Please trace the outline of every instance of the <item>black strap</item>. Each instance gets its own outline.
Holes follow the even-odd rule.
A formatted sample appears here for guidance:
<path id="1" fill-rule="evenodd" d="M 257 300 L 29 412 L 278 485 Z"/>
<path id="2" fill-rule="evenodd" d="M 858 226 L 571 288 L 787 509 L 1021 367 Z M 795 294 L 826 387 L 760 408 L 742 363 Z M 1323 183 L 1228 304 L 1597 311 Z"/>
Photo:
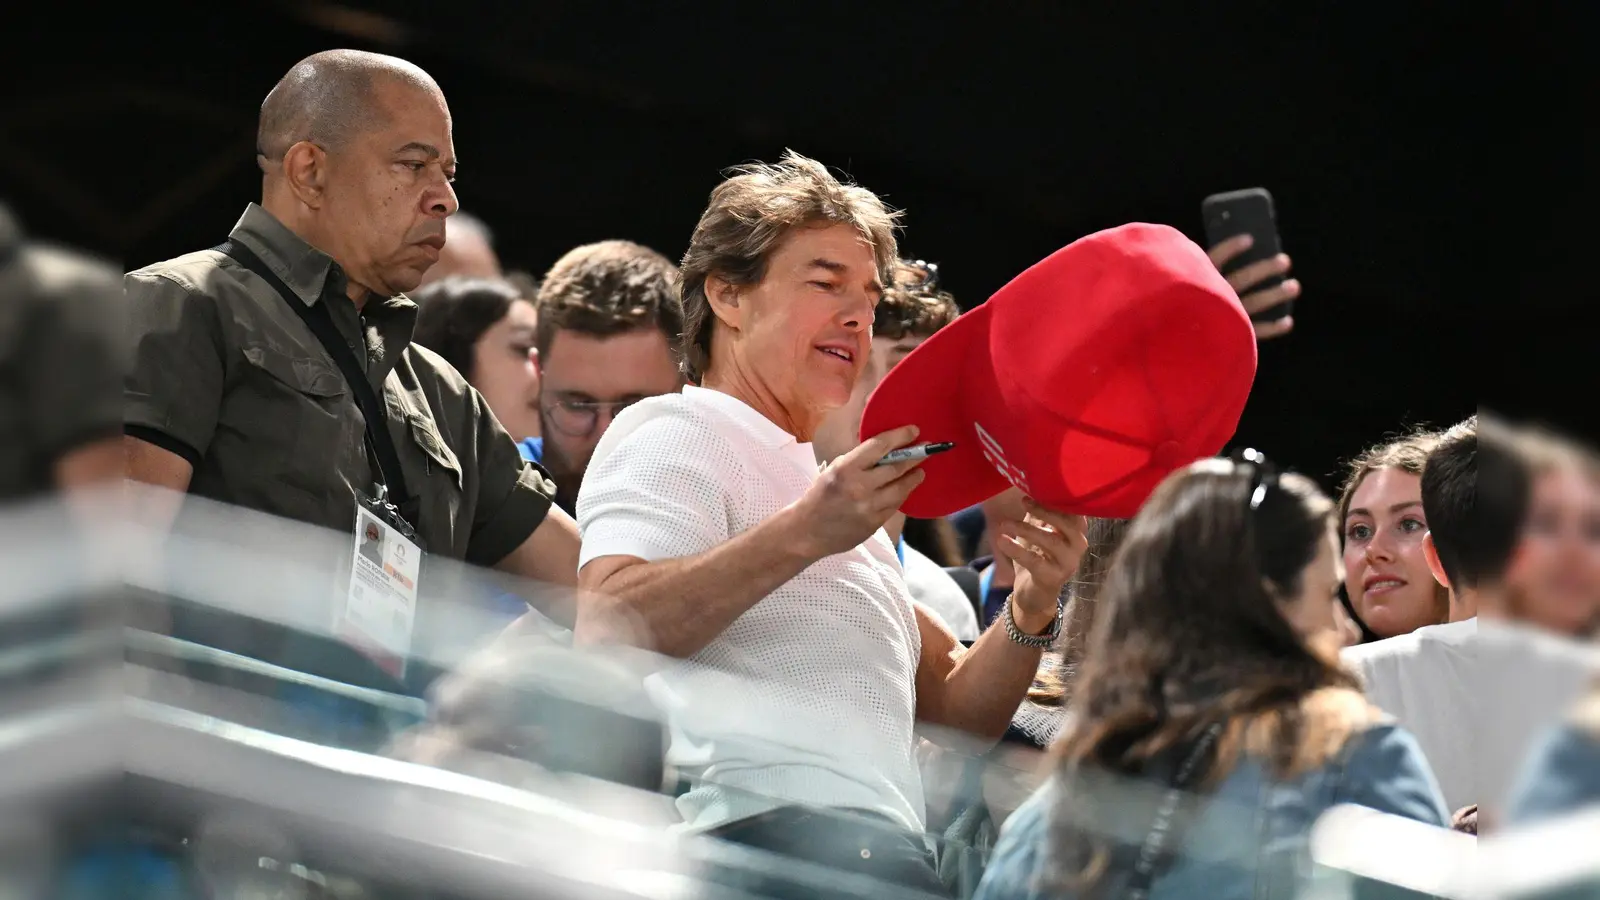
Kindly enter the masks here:
<path id="1" fill-rule="evenodd" d="M 282 299 L 305 323 L 338 367 L 355 396 L 366 423 L 366 446 L 375 463 L 377 479 L 387 496 L 378 498 L 392 505 L 413 527 L 417 525 L 415 504 L 406 486 L 398 454 L 388 429 L 384 406 L 374 391 L 362 365 L 340 335 L 325 302 L 306 304 L 250 249 L 239 243 L 229 241 L 215 248 L 259 276 L 275 289 Z"/>
<path id="2" fill-rule="evenodd" d="M 1158 807 L 1155 821 L 1135 859 L 1126 897 L 1130 900 L 1145 900 L 1148 896 L 1156 876 L 1170 864 L 1174 857 L 1170 847 L 1174 821 L 1185 794 L 1199 778 L 1201 763 L 1211 757 L 1211 752 L 1222 729 L 1221 724 L 1212 724 L 1198 739 L 1178 768 L 1176 775 Z"/>

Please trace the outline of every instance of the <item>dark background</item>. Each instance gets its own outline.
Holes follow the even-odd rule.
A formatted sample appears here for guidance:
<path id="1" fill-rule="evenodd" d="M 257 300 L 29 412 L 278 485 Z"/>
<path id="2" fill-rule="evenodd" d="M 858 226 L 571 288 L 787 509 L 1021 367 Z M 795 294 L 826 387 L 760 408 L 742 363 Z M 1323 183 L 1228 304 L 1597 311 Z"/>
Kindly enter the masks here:
<path id="1" fill-rule="evenodd" d="M 1484 366 L 1472 361 L 1479 302 L 1500 289 L 1487 264 L 1504 253 L 1484 240 L 1485 173 L 1468 155 L 1477 142 L 1447 137 L 1460 118 L 1455 96 L 1494 85 L 1463 78 L 1457 36 L 1428 4 L 1264 4 L 958 4 L 950 2 L 603 3 L 503 2 L 238 4 L 231 8 L 52 7 L 16 30 L 15 51 L 40 54 L 0 94 L 0 190 L 34 233 L 91 248 L 133 267 L 219 242 L 260 186 L 252 157 L 256 111 L 264 94 L 294 61 L 314 51 L 345 45 L 397 53 L 426 67 L 443 86 L 453 111 L 463 207 L 489 222 L 506 265 L 540 273 L 565 249 L 595 239 L 629 237 L 677 257 L 722 167 L 794 148 L 847 172 L 906 211 L 903 252 L 940 262 L 946 285 L 969 307 L 1031 263 L 1086 232 L 1132 220 L 1169 223 L 1200 239 L 1199 201 L 1212 192 L 1262 185 L 1275 194 L 1283 239 L 1305 288 L 1293 335 L 1263 345 L 1257 383 L 1237 439 L 1319 477 L 1383 434 L 1409 423 L 1451 424 L 1477 407 Z M 1561 289 L 1558 270 L 1578 257 L 1570 242 L 1546 242 L 1508 298 L 1521 316 Z M 1567 90 L 1578 65 L 1545 47 L 1540 77 Z M 1491 403 L 1526 399 L 1501 380 Z M 1535 28 L 1505 39 L 1561 40 Z"/>

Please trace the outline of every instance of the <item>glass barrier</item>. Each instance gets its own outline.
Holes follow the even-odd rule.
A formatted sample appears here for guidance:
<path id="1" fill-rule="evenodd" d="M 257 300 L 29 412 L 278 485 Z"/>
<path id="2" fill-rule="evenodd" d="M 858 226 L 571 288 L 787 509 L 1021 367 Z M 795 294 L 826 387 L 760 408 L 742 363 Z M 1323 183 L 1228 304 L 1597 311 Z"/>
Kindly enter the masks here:
<path id="1" fill-rule="evenodd" d="M 429 562 L 410 654 L 399 672 L 337 635 L 349 537 L 191 500 L 165 536 L 125 524 L 82 532 L 58 513 L 0 517 L 0 895 L 0 897 L 792 897 L 889 898 L 973 895 L 1004 820 L 1048 774 L 1042 753 L 1008 745 L 995 750 L 960 735 L 926 732 L 917 752 L 927 810 L 923 830 L 831 810 L 813 810 L 666 765 L 674 729 L 651 679 L 682 662 L 635 651 L 573 649 L 567 631 L 536 614 L 511 621 L 505 597 L 518 596 L 555 611 L 572 596 L 448 562 Z M 1319 828 L 1306 851 L 1305 898 L 1477 896 L 1496 873 L 1469 865 L 1461 835 L 1341 812 Z M 942 883 L 940 894 L 920 893 L 805 861 L 806 853 L 760 850 L 733 828 L 714 839 L 685 831 L 679 800 L 707 784 L 757 814 L 740 827 L 775 821 L 800 841 L 926 850 Z M 695 696 L 696 713 L 781 739 L 783 729 L 822 727 L 763 701 L 766 686 L 710 677 Z M 1220 810 L 1215 829 L 1236 836 L 1210 850 L 1209 864 L 1250 866 L 1261 849 L 1254 843 L 1256 809 Z M 1131 842 L 1158 798 L 1147 785 L 1116 784 L 1118 813 L 1096 823 L 1106 838 Z M 1529 898 L 1551 885 L 1522 885 Z"/>

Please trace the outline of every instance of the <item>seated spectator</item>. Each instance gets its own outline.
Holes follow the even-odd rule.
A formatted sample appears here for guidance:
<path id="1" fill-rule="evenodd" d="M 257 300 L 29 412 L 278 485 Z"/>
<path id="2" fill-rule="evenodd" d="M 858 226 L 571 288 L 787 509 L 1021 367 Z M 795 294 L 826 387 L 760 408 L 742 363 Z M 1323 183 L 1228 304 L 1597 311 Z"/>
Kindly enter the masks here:
<path id="1" fill-rule="evenodd" d="M 1451 622 L 1345 650 L 1344 658 L 1365 684 L 1369 698 L 1415 734 L 1433 766 L 1452 810 L 1478 805 L 1481 828 L 1498 820 L 1513 783 L 1540 735 L 1546 733 L 1600 671 L 1600 661 L 1589 647 L 1518 620 L 1511 583 L 1524 552 L 1533 486 L 1533 462 L 1544 452 L 1539 437 L 1475 416 L 1445 432 L 1425 463 L 1421 487 L 1429 529 L 1424 546 L 1435 577 L 1450 590 Z"/>
<path id="2" fill-rule="evenodd" d="M 480 393 L 498 421 L 517 441 L 536 437 L 541 433 L 538 408 L 539 374 L 533 359 L 537 318 L 532 297 L 524 295 L 507 280 L 455 277 L 431 282 L 410 295 L 419 308 L 413 341 L 441 355 Z"/>
<path id="3" fill-rule="evenodd" d="M 915 427 L 898 428 L 864 442 L 819 471 L 811 442 L 827 411 L 846 404 L 870 357 L 873 311 L 897 257 L 892 215 L 871 191 L 842 183 L 820 163 L 790 153 L 779 164 L 744 166 L 715 189 L 685 254 L 679 286 L 686 314 L 682 350 L 693 387 L 628 408 L 596 449 L 578 499 L 583 541 L 576 641 L 635 643 L 680 660 L 655 675 L 661 702 L 673 711 L 669 760 L 693 782 L 678 802 L 689 827 L 725 840 L 934 892 L 941 888 L 922 836 L 926 809 L 913 750 L 919 723 L 991 743 L 1004 732 L 1061 625 L 1061 591 L 1083 551 L 1083 520 L 1033 505 L 1000 546 L 1015 557 L 1019 575 L 1002 621 L 968 649 L 912 600 L 883 526 L 922 479 L 917 460 L 878 466 L 885 453 L 916 440 Z"/>
<path id="4" fill-rule="evenodd" d="M 1498 590 L 1499 579 L 1511 553 L 1522 512 L 1522 491 L 1507 483 L 1498 494 L 1478 496 L 1480 444 L 1475 416 L 1444 432 L 1429 449 L 1418 482 L 1423 518 L 1429 527 L 1422 538 L 1422 552 L 1434 580 L 1448 591 L 1447 605 L 1453 617 L 1451 623 L 1425 626 L 1399 636 L 1345 649 L 1341 658 L 1363 681 L 1368 697 L 1415 734 L 1432 766 L 1451 810 L 1477 803 L 1480 798 L 1473 738 L 1478 708 L 1472 694 L 1476 616 L 1481 592 Z"/>
<path id="5" fill-rule="evenodd" d="M 458 210 L 447 222 L 446 242 L 433 266 L 424 275 L 420 284 L 425 285 L 448 278 L 457 277 L 484 279 L 500 278 L 503 274 L 500 261 L 493 247 L 493 236 L 486 224 L 475 216 Z"/>
<path id="6" fill-rule="evenodd" d="M 548 469 L 557 487 L 556 503 L 572 513 L 590 456 L 617 414 L 638 400 L 678 391 L 683 383 L 675 346 L 683 321 L 682 305 L 676 294 L 677 269 L 670 260 L 649 248 L 628 241 L 612 240 L 577 247 L 560 258 L 546 275 L 539 292 L 533 359 L 538 371 L 540 437 L 527 438 L 518 445 L 524 457 Z"/>
<path id="7" fill-rule="evenodd" d="M 1428 453 L 1439 440 L 1436 433 L 1419 432 L 1375 446 L 1351 462 L 1338 505 L 1344 544 L 1345 592 L 1347 606 L 1368 641 L 1390 637 L 1449 621 L 1449 593 L 1431 574 L 1424 549 L 1427 521 L 1421 498 L 1421 475 Z"/>
<path id="8" fill-rule="evenodd" d="M 1318 815 L 1335 804 L 1354 803 L 1444 828 L 1449 820 L 1425 759 L 1410 734 L 1384 722 L 1335 657 L 1339 553 L 1331 503 L 1307 478 L 1276 474 L 1258 454 L 1241 454 L 1239 461 L 1203 460 L 1167 478 L 1130 525 L 1106 582 L 1084 673 L 1074 692 L 1076 715 L 1057 744 L 1057 775 L 1008 820 L 977 896 L 982 899 L 1092 896 L 1212 897 L 1297 895 L 1309 860 L 1309 832 Z"/>
<path id="9" fill-rule="evenodd" d="M 872 345 L 868 362 L 846 405 L 829 413 L 818 428 L 814 446 L 818 462 L 826 464 L 858 446 L 862 412 L 869 396 L 894 365 L 960 314 L 953 296 L 938 289 L 936 265 L 902 259 L 874 313 Z M 976 612 L 959 585 L 936 562 L 912 545 L 905 535 L 909 523 L 905 514 L 895 513 L 885 525 L 885 533 L 896 548 L 912 598 L 935 614 L 959 640 L 976 641 L 979 631 Z"/>

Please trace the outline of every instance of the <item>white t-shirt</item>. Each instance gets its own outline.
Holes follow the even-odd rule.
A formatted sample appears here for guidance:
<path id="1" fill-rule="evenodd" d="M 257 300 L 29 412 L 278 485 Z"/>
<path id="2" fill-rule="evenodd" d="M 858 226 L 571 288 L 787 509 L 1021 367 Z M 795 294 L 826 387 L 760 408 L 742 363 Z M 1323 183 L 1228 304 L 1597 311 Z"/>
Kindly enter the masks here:
<path id="1" fill-rule="evenodd" d="M 1502 805 L 1538 739 L 1564 716 L 1600 672 L 1600 648 L 1552 635 L 1518 623 L 1476 619 L 1422 628 L 1410 634 L 1345 649 L 1344 660 L 1364 680 L 1369 698 L 1413 734 L 1429 759 L 1451 811 L 1476 803 L 1488 808 Z"/>
<path id="2" fill-rule="evenodd" d="M 1450 812 L 1482 801 L 1473 736 L 1480 720 L 1475 692 L 1476 672 L 1474 645 L 1478 629 L 1476 617 L 1465 621 L 1423 627 L 1404 635 L 1346 648 L 1342 653 L 1343 662 L 1363 680 L 1368 698 L 1414 735 L 1430 764 Z"/>
<path id="3" fill-rule="evenodd" d="M 977 615 L 965 592 L 941 566 L 908 544 L 904 549 L 904 577 L 913 600 L 926 608 L 947 626 L 958 640 L 974 641 L 980 636 Z"/>
<path id="4" fill-rule="evenodd" d="M 699 652 L 649 678 L 648 689 L 667 714 L 670 733 L 668 762 L 695 782 L 678 806 L 690 828 L 709 828 L 789 803 L 861 809 L 886 815 L 911 830 L 923 830 L 924 798 L 914 750 L 915 682 L 921 647 L 912 603 L 894 551 L 882 530 L 855 550 L 822 559 L 760 601 Z M 812 449 L 730 395 L 690 386 L 679 393 L 640 401 L 620 414 L 596 447 L 579 495 L 580 567 L 597 558 L 622 554 L 652 561 L 702 554 L 746 531 L 801 497 L 820 471 Z"/>

